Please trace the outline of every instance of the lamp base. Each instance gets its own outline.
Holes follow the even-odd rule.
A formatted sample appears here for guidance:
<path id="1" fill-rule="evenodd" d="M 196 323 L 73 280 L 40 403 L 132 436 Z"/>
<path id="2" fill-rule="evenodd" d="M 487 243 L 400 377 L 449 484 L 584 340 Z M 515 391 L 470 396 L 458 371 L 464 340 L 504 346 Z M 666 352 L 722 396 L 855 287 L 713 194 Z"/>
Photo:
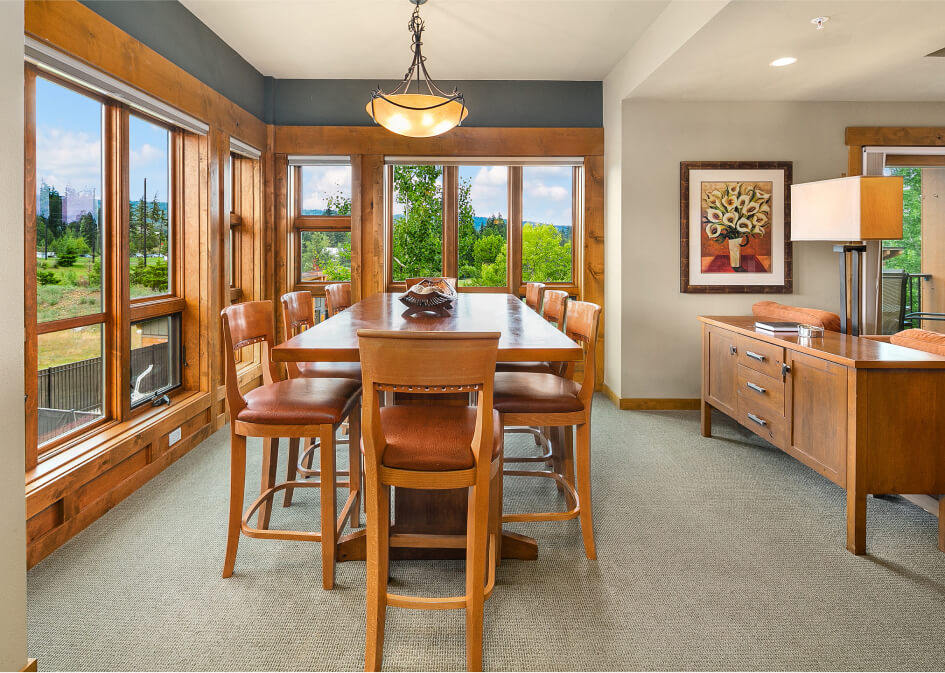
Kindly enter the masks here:
<path id="1" fill-rule="evenodd" d="M 862 243 L 852 243 L 833 246 L 833 251 L 839 254 L 839 264 L 841 279 L 841 332 L 855 336 L 860 336 L 862 325 L 862 295 L 861 278 L 863 266 L 863 258 L 868 246 Z"/>

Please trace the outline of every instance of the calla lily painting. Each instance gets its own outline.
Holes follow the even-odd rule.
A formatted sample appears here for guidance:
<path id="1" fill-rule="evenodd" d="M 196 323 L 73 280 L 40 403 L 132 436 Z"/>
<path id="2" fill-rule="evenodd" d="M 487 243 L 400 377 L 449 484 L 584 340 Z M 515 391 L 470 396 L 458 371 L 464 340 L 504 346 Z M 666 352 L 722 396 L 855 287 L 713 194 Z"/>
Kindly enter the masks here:
<path id="1" fill-rule="evenodd" d="M 792 250 L 790 234 L 790 191 L 793 169 L 792 163 L 783 161 L 681 161 L 680 166 L 680 291 L 688 293 L 788 293 L 792 291 Z"/>
<path id="2" fill-rule="evenodd" d="M 703 273 L 771 272 L 771 239 L 770 234 L 772 182 L 747 182 L 701 182 L 701 196 L 702 244 L 701 264 Z"/>

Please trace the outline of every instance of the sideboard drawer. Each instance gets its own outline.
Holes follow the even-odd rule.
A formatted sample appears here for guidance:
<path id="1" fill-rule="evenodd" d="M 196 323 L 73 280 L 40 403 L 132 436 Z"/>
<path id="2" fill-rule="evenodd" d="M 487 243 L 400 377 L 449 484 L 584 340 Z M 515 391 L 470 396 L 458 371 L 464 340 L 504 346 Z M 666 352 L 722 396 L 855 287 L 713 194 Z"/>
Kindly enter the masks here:
<path id="1" fill-rule="evenodd" d="M 784 348 L 756 339 L 739 335 L 738 344 L 738 364 L 772 377 L 781 378 L 784 353 Z"/>
<path id="2" fill-rule="evenodd" d="M 743 425 L 758 435 L 766 439 L 779 448 L 784 448 L 787 442 L 788 430 L 785 416 L 771 409 L 771 407 L 748 396 L 751 391 L 745 392 L 739 391 L 738 410 L 738 421 Z"/>
<path id="3" fill-rule="evenodd" d="M 738 365 L 738 390 L 740 395 L 761 405 L 782 416 L 784 415 L 784 391 L 785 385 L 780 376 L 776 378 L 756 371 L 743 365 Z"/>

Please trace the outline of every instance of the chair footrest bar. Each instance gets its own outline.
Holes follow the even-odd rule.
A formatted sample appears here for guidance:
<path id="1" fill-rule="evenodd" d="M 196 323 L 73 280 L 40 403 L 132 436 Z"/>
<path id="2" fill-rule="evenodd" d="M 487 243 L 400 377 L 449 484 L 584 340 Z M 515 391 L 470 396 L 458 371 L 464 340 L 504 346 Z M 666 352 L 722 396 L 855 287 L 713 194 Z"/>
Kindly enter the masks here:
<path id="1" fill-rule="evenodd" d="M 278 484 L 262 492 L 253 502 L 243 515 L 240 528 L 244 535 L 254 538 L 320 542 L 322 538 L 321 532 L 311 532 L 283 530 L 260 529 L 249 525 L 248 521 L 263 503 L 268 499 L 273 499 L 275 494 L 287 488 L 307 488 L 318 487 L 315 483 L 304 481 L 286 481 Z"/>
<path id="2" fill-rule="evenodd" d="M 578 495 L 573 485 L 560 474 L 546 471 L 522 470 L 505 470 L 503 474 L 509 476 L 538 477 L 552 479 L 563 487 L 569 510 L 561 512 L 547 512 L 502 514 L 502 523 L 520 522 L 562 521 L 577 518 L 580 513 L 580 507 Z"/>
<path id="3" fill-rule="evenodd" d="M 467 595 L 447 597 L 430 597 L 410 596 L 386 593 L 386 602 L 388 606 L 412 609 L 438 610 L 463 609 L 467 606 Z M 489 599 L 494 588 L 496 576 L 496 537 L 493 533 L 489 535 L 489 560 L 487 568 L 488 572 L 487 581 L 484 591 L 484 599 Z M 461 537 L 465 539 L 464 535 L 457 536 L 429 536 L 432 537 Z M 392 539 L 397 536 L 391 535 Z"/>
<path id="4" fill-rule="evenodd" d="M 337 533 L 340 534 L 353 511 L 353 503 L 360 493 L 356 490 L 349 493 L 345 503 L 337 520 L 336 529 Z"/>

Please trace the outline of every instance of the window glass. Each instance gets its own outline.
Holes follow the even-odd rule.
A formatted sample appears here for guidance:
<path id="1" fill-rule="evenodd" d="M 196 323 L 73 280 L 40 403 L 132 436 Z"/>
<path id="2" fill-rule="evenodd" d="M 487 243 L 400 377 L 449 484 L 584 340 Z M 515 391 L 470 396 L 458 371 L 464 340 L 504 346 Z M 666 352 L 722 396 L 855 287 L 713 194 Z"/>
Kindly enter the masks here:
<path id="1" fill-rule="evenodd" d="M 38 335 L 38 415 L 38 442 L 42 444 L 59 436 L 103 417 L 104 405 L 103 329 L 101 324 L 87 326 Z"/>
<path id="2" fill-rule="evenodd" d="M 443 168 L 438 166 L 394 166 L 392 190 L 392 257 L 391 262 L 392 280 L 399 281 L 414 277 L 437 276 L 442 275 L 443 195 Z"/>
<path id="3" fill-rule="evenodd" d="M 178 386 L 181 380 L 179 322 L 179 314 L 131 323 L 131 406 L 147 401 L 157 394 Z"/>
<path id="4" fill-rule="evenodd" d="M 343 216 L 351 214 L 351 165 L 327 165 L 323 166 L 301 166 L 301 203 L 300 214 L 304 216 L 326 216 L 339 215 Z"/>
<path id="5" fill-rule="evenodd" d="M 522 282 L 572 282 L 573 180 L 573 166 L 525 166 L 523 173 Z"/>
<path id="6" fill-rule="evenodd" d="M 351 231 L 313 231 L 305 230 L 300 232 L 301 282 L 330 282 L 351 280 Z"/>
<path id="7" fill-rule="evenodd" d="M 40 322 L 93 314 L 102 312 L 102 230 L 101 223 L 103 184 L 103 105 L 95 100 L 38 76 L 36 83 L 36 190 L 37 317 Z"/>
<path id="8" fill-rule="evenodd" d="M 130 204 L 129 237 L 130 258 L 129 262 L 131 299 L 166 294 L 169 290 L 170 244 L 169 213 L 170 133 L 166 128 L 132 115 L 129 119 L 129 180 Z"/>
<path id="9" fill-rule="evenodd" d="M 507 223 L 508 201 L 508 166 L 460 166 L 458 170 L 458 230 L 457 267 L 460 286 L 506 287 L 508 228 Z"/>

